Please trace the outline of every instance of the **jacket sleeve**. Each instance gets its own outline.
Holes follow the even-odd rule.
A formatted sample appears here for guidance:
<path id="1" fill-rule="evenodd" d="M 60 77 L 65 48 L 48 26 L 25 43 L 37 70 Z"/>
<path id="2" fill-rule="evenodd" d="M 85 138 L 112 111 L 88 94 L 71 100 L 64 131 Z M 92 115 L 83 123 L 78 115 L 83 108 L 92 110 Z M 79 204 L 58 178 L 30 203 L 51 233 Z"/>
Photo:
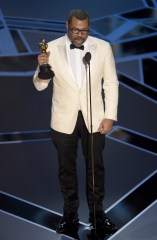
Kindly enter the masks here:
<path id="1" fill-rule="evenodd" d="M 51 79 L 47 80 L 43 80 L 38 78 L 39 66 L 38 66 L 33 77 L 33 81 L 35 88 L 39 91 L 41 91 L 47 88 L 49 83 Z"/>
<path id="2" fill-rule="evenodd" d="M 118 90 L 119 82 L 118 82 L 114 59 L 111 47 L 109 43 L 107 43 L 107 49 L 105 58 L 104 75 L 103 80 L 104 80 L 103 84 L 104 94 L 105 100 L 104 98 L 105 104 L 105 118 L 107 119 L 111 119 L 116 121 L 117 119 L 118 98 Z"/>

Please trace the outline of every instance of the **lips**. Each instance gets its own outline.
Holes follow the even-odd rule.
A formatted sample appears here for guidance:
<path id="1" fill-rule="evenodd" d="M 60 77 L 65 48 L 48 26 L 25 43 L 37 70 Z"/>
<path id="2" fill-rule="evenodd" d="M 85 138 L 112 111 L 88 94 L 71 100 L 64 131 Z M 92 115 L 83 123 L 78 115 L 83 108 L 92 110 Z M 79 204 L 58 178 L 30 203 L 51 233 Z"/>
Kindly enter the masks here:
<path id="1" fill-rule="evenodd" d="M 83 43 L 85 41 L 81 38 L 77 38 L 73 41 L 79 43 Z"/>
<path id="2" fill-rule="evenodd" d="M 76 40 L 84 40 L 82 38 L 78 37 L 76 38 L 74 39 Z"/>

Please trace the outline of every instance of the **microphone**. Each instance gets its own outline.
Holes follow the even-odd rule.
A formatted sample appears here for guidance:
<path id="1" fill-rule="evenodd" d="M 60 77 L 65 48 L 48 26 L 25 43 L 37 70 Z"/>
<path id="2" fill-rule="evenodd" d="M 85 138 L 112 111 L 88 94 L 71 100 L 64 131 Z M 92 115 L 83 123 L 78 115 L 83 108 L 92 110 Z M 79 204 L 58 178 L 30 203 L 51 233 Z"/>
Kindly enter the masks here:
<path id="1" fill-rule="evenodd" d="M 89 82 L 89 105 L 90 121 L 90 128 L 91 132 L 90 137 L 90 151 L 91 155 L 92 169 L 92 179 L 93 201 L 93 212 L 94 222 L 93 226 L 94 224 L 95 236 L 96 234 L 96 208 L 95 203 L 96 205 L 95 200 L 95 168 L 94 170 L 95 162 L 94 155 L 93 144 L 94 146 L 93 141 L 93 125 L 92 114 L 93 116 L 92 111 L 92 104 L 91 87 L 91 74 L 90 67 L 91 53 L 89 52 L 87 52 L 84 57 L 84 61 L 86 69 L 87 72 L 87 64 L 90 66 L 88 67 L 89 73 L 89 80 L 88 78 Z"/>
<path id="2" fill-rule="evenodd" d="M 87 52 L 84 57 L 84 59 L 89 66 L 91 58 L 91 53 L 89 52 Z"/>

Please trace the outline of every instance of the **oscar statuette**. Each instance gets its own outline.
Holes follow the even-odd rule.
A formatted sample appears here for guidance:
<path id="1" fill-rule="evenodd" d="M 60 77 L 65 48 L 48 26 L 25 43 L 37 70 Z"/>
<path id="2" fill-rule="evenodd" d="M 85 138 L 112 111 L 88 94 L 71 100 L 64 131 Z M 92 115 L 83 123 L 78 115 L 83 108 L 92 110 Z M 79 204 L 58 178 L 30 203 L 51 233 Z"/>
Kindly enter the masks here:
<path id="1" fill-rule="evenodd" d="M 54 73 L 51 69 L 51 66 L 49 64 L 45 63 L 46 64 L 42 64 L 40 67 L 40 70 L 38 74 L 38 76 L 40 79 L 49 80 L 47 79 L 52 79 L 54 77 Z M 46 43 L 44 38 L 42 38 L 41 41 L 41 43 L 39 43 L 39 47 L 41 51 L 41 53 L 43 53 L 47 54 L 47 52 L 48 44 Z"/>

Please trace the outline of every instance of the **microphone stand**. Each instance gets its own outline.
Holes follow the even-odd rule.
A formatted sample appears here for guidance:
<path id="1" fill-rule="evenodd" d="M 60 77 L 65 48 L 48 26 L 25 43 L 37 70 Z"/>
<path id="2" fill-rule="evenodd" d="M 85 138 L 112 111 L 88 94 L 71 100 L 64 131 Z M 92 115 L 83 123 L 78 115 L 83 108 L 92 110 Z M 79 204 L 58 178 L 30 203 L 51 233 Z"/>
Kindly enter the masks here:
<path id="1" fill-rule="evenodd" d="M 91 140 L 90 149 L 91 153 L 92 169 L 92 177 L 93 193 L 93 211 L 94 227 L 94 232 L 96 236 L 96 216 L 95 199 L 95 170 L 94 163 L 93 146 L 93 129 L 92 112 L 92 107 L 91 90 L 91 77 L 90 64 L 91 54 L 90 56 L 86 55 L 88 56 L 87 59 L 85 55 L 85 59 L 89 67 L 89 89 L 90 105 L 90 128 L 91 132 L 90 137 L 91 135 L 90 140 Z M 89 52 L 85 53 L 88 54 L 88 53 Z"/>

